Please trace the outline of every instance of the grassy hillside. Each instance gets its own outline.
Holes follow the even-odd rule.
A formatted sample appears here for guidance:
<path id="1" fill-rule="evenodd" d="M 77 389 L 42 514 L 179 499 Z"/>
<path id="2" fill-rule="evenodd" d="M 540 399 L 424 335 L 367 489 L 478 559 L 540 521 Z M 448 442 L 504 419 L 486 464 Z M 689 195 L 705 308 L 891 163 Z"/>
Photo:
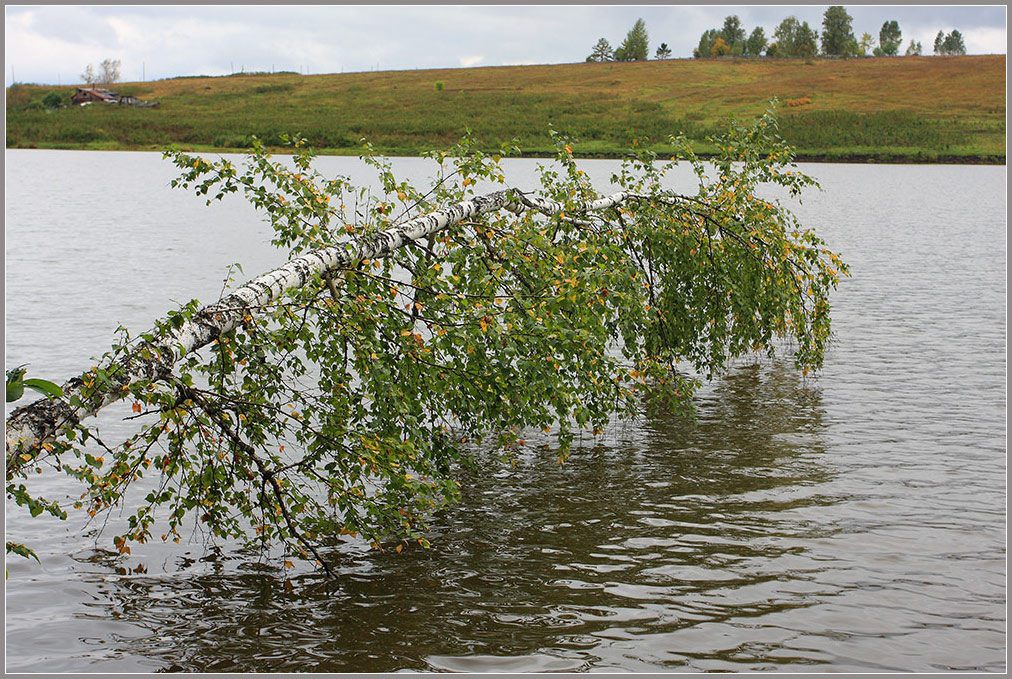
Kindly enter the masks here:
<path id="1" fill-rule="evenodd" d="M 490 147 L 517 137 L 525 153 L 536 154 L 549 148 L 548 126 L 573 133 L 581 142 L 575 150 L 585 155 L 620 155 L 632 136 L 651 139 L 660 150 L 667 135 L 683 131 L 702 153 L 708 150 L 704 137 L 719 129 L 729 115 L 748 120 L 762 112 L 771 96 L 781 100 L 782 132 L 804 158 L 946 162 L 1005 162 L 1005 55 L 986 56 L 792 60 L 761 59 L 682 60 L 378 72 L 307 76 L 287 74 L 181 78 L 117 86 L 119 92 L 161 102 L 158 108 L 140 109 L 100 104 L 47 111 L 31 105 L 52 90 L 69 97 L 74 88 L 19 85 L 7 90 L 7 147 L 119 149 L 161 149 L 172 142 L 201 150 L 245 148 L 251 133 L 269 141 L 286 132 L 299 133 L 328 153 L 357 153 L 362 136 L 391 155 L 409 155 L 455 142 L 467 128 Z"/>

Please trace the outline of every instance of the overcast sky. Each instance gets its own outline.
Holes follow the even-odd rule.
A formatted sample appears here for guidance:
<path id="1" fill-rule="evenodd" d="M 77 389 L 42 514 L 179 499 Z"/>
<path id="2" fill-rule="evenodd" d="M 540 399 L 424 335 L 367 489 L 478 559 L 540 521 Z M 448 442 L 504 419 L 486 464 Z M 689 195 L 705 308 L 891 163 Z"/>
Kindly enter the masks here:
<path id="1" fill-rule="evenodd" d="M 77 84 L 86 65 L 108 58 L 121 60 L 122 81 L 148 80 L 183 75 L 223 75 L 243 69 L 250 71 L 292 70 L 313 74 L 376 70 L 583 62 L 598 38 L 605 37 L 616 47 L 637 18 L 644 18 L 650 38 L 651 56 L 658 43 L 667 42 L 675 57 L 689 57 L 703 30 L 721 26 L 725 16 L 737 13 L 747 31 L 762 25 L 768 37 L 783 18 L 792 14 L 820 31 L 825 6 L 604 6 L 600 5 L 540 6 L 352 6 L 5 6 L 5 81 Z M 857 37 L 866 32 L 876 37 L 884 20 L 898 20 L 905 49 L 910 39 L 919 40 L 929 55 L 937 32 L 957 29 L 963 34 L 968 54 L 1006 53 L 1006 10 L 1004 6 L 847 6 Z"/>

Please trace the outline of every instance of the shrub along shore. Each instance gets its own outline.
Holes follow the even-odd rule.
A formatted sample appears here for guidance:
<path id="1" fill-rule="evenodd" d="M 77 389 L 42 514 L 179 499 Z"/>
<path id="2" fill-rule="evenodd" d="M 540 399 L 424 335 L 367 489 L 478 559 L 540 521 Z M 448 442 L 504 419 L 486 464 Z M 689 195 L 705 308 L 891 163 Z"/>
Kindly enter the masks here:
<path id="1" fill-rule="evenodd" d="M 288 73 L 185 77 L 112 86 L 118 93 L 161 103 L 156 109 L 104 104 L 68 106 L 75 88 L 19 84 L 7 88 L 6 148 L 49 148 L 115 150 L 162 150 L 173 143 L 197 151 L 241 151 L 254 135 L 274 146 L 282 134 L 301 134 L 324 154 L 359 154 L 363 137 L 387 155 L 417 155 L 428 149 L 450 146 L 469 129 L 481 145 L 492 149 L 515 138 L 523 155 L 538 156 L 550 153 L 549 125 L 578 139 L 574 151 L 583 157 L 620 157 L 634 137 L 662 154 L 671 148 L 665 140 L 672 134 L 684 133 L 699 154 L 716 151 L 705 137 L 723 129 L 729 115 L 747 123 L 762 114 L 771 98 L 779 99 L 781 134 L 797 149 L 798 159 L 836 162 L 1005 163 L 1005 55 L 984 56 L 896 57 L 844 59 L 740 59 L 673 60 L 304 75 Z M 54 91 L 67 106 L 53 109 L 41 102 Z"/>

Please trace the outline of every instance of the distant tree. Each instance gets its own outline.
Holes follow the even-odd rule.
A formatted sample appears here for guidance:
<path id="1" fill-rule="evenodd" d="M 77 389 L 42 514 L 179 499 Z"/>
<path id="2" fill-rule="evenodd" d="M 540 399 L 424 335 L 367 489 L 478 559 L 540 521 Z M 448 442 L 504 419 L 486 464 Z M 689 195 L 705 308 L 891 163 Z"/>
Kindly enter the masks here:
<path id="1" fill-rule="evenodd" d="M 882 53 L 887 56 L 894 56 L 898 54 L 902 41 L 902 33 L 896 20 L 885 21 L 880 30 L 879 37 L 879 43 Z"/>
<path id="2" fill-rule="evenodd" d="M 53 109 L 61 107 L 63 104 L 63 97 L 57 92 L 51 91 L 42 98 L 42 105 L 48 108 Z"/>
<path id="3" fill-rule="evenodd" d="M 693 50 L 693 56 L 697 58 L 705 58 L 711 56 L 711 50 L 714 43 L 721 33 L 718 29 L 709 29 L 701 35 L 698 46 Z"/>
<path id="4" fill-rule="evenodd" d="M 710 56 L 714 57 L 727 56 L 731 54 L 731 48 L 728 46 L 723 37 L 717 37 L 712 46 L 711 47 Z"/>
<path id="5" fill-rule="evenodd" d="M 745 44 L 745 40 L 739 40 L 732 45 L 730 51 L 730 55 L 734 57 L 740 57 L 744 55 Z"/>
<path id="6" fill-rule="evenodd" d="M 920 56 L 922 53 L 922 44 L 918 41 L 911 40 L 905 52 L 905 56 Z"/>
<path id="7" fill-rule="evenodd" d="M 852 29 L 852 18 L 842 6 L 831 6 L 826 11 L 823 18 L 822 53 L 826 55 L 841 56 L 849 56 L 852 50 L 851 44 L 856 42 Z"/>
<path id="8" fill-rule="evenodd" d="M 635 61 L 648 59 L 648 34 L 645 27 L 645 22 L 641 19 L 637 19 L 634 25 L 627 35 L 625 39 L 615 53 L 615 59 L 619 61 Z"/>
<path id="9" fill-rule="evenodd" d="M 787 57 L 794 56 L 794 43 L 798 29 L 801 26 L 796 17 L 790 16 L 786 18 L 774 29 L 773 38 L 777 47 L 776 56 L 781 57 Z"/>
<path id="10" fill-rule="evenodd" d="M 655 59 L 662 60 L 671 58 L 672 53 L 670 49 L 666 43 L 662 42 L 655 52 Z"/>
<path id="11" fill-rule="evenodd" d="M 796 44 L 797 54 L 798 57 L 809 58 L 816 56 L 818 52 L 817 39 L 818 41 L 818 35 L 817 31 L 809 27 L 808 23 L 803 21 L 800 27 Z"/>
<path id="12" fill-rule="evenodd" d="M 108 87 L 120 79 L 120 60 L 105 59 L 99 64 L 100 72 L 98 78 L 98 82 Z"/>
<path id="13" fill-rule="evenodd" d="M 80 76 L 83 82 L 90 86 L 94 85 L 97 79 L 95 74 L 94 69 L 92 64 L 88 64 L 83 72 Z"/>
<path id="14" fill-rule="evenodd" d="M 936 36 L 934 41 L 933 52 L 935 55 L 939 55 L 943 54 L 945 36 L 944 32 L 940 30 Z"/>
<path id="15" fill-rule="evenodd" d="M 858 43 L 858 50 L 857 52 L 858 56 L 870 56 L 875 48 L 875 38 L 869 33 L 863 33 L 859 42 Z"/>
<path id="16" fill-rule="evenodd" d="M 966 55 L 966 50 L 962 35 L 959 31 L 955 29 L 945 37 L 943 44 L 943 54 L 952 55 Z"/>
<path id="17" fill-rule="evenodd" d="M 729 47 L 734 47 L 737 43 L 744 43 L 746 34 L 737 15 L 726 16 L 721 32 L 721 36 Z"/>
<path id="18" fill-rule="evenodd" d="M 799 22 L 796 17 L 790 16 L 783 20 L 775 30 L 773 36 L 777 46 L 776 55 L 780 57 L 813 57 L 817 52 L 817 33 L 808 26 L 807 22 Z"/>
<path id="19" fill-rule="evenodd" d="M 767 46 L 767 40 L 762 27 L 756 27 L 752 32 L 746 42 L 746 55 L 752 57 L 760 57 Z"/>
<path id="20" fill-rule="evenodd" d="M 587 57 L 586 61 L 591 62 L 605 62 L 614 60 L 614 51 L 610 44 L 606 39 L 601 37 L 595 45 L 591 54 Z"/>

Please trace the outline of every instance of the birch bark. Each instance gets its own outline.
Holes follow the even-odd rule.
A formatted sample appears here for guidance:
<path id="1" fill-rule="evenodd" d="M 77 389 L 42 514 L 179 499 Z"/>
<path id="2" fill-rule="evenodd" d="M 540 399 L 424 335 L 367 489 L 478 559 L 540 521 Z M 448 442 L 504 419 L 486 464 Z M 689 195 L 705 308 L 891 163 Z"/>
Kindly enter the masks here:
<path id="1" fill-rule="evenodd" d="M 287 290 L 299 288 L 333 268 L 353 266 L 357 261 L 386 257 L 404 245 L 436 233 L 471 217 L 503 209 L 518 213 L 529 207 L 549 215 L 562 213 L 566 206 L 561 203 L 530 197 L 515 189 L 486 194 L 416 218 L 375 234 L 338 245 L 326 247 L 295 259 L 272 271 L 253 279 L 222 299 L 197 311 L 177 328 L 140 345 L 104 370 L 112 377 L 101 389 L 96 389 L 87 375 L 72 378 L 62 385 L 63 399 L 41 399 L 13 411 L 6 423 L 6 445 L 8 470 L 16 463 L 15 456 L 36 451 L 44 443 L 124 396 L 128 385 L 137 380 L 161 381 L 170 377 L 174 363 L 189 353 L 198 350 L 235 328 L 247 314 L 280 298 Z M 584 213 L 608 209 L 629 200 L 643 197 L 627 192 L 617 193 L 568 208 L 570 213 Z"/>

